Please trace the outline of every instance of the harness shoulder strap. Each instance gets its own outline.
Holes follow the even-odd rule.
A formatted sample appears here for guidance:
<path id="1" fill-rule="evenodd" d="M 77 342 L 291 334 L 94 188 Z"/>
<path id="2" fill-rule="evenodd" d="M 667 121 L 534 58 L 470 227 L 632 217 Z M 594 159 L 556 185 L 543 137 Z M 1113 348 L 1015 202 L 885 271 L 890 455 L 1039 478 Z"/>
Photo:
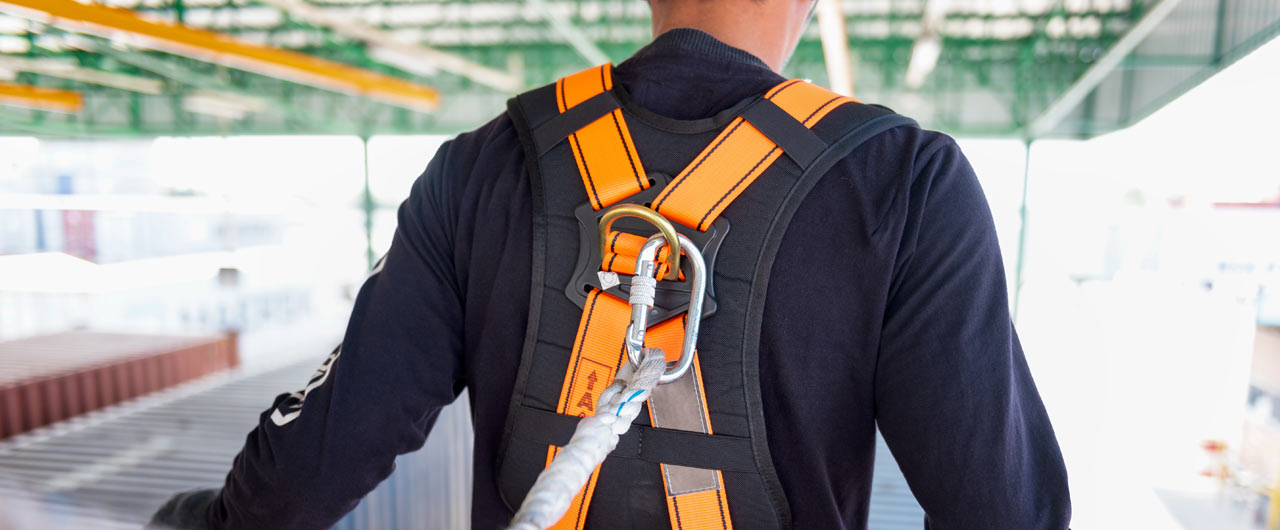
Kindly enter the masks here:
<path id="1" fill-rule="evenodd" d="M 654 201 L 654 209 L 673 220 L 703 230 L 784 153 L 796 163 L 802 171 L 806 170 L 829 145 L 810 129 L 837 107 L 856 101 L 804 81 L 790 80 L 773 88 L 729 125 Z"/>
<path id="2" fill-rule="evenodd" d="M 561 79 L 555 83 L 554 96 L 558 113 L 534 130 L 533 139 L 539 154 L 543 154 L 561 140 L 567 138 L 589 199 L 596 210 L 649 187 L 649 183 L 617 99 L 612 92 L 612 66 L 607 63 Z"/>

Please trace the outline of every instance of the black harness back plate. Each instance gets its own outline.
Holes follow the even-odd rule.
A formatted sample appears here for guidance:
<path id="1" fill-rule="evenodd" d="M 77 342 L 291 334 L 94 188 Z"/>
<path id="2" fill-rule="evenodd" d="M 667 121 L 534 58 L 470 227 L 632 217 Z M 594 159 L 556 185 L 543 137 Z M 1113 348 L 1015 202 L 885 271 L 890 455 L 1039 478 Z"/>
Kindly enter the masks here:
<path id="1" fill-rule="evenodd" d="M 598 227 L 600 219 L 606 210 L 594 210 L 590 202 L 584 202 L 574 209 L 579 226 L 580 241 L 575 275 L 565 287 L 565 295 L 581 308 L 585 305 L 589 288 L 599 289 L 603 287 L 597 273 L 601 269 L 602 258 Z M 673 222 L 676 231 L 690 239 L 702 253 L 709 273 L 702 313 L 704 318 L 713 315 L 717 309 L 713 269 L 719 249 L 731 228 L 727 218 L 719 217 L 704 232 Z M 649 316 L 650 327 L 687 311 L 690 299 L 690 280 L 676 281 L 662 281 L 657 284 L 654 307 Z M 615 204 L 630 203 L 646 205 L 659 194 L 672 179 L 666 174 L 650 173 L 652 186 Z M 647 236 L 652 232 L 652 227 L 641 221 L 625 218 L 616 220 L 612 229 Z M 627 281 L 604 291 L 622 299 L 629 299 L 630 286 Z"/>
<path id="2" fill-rule="evenodd" d="M 851 103 L 840 106 L 811 129 L 824 147 L 817 151 L 810 145 L 778 159 L 722 215 L 733 227 L 715 237 L 723 239 L 712 265 L 717 309 L 702 322 L 698 351 L 713 435 L 653 428 L 644 412 L 602 466 L 585 527 L 589 528 L 665 528 L 669 523 L 659 462 L 722 470 L 733 525 L 742 530 L 791 528 L 789 506 L 775 472 L 766 437 L 758 374 L 759 332 L 769 275 L 778 248 L 793 213 L 819 178 L 864 140 L 891 128 L 915 123 L 882 107 Z M 555 140 L 569 122 L 588 123 L 592 116 L 576 117 L 558 113 L 554 83 L 510 99 L 508 109 L 525 150 L 527 172 L 532 182 L 534 219 L 531 304 L 525 344 L 497 464 L 499 489 L 513 513 L 545 465 L 548 445 L 564 445 L 572 433 L 578 418 L 555 413 L 581 314 L 578 262 L 591 257 L 577 209 L 588 201 L 568 143 Z M 630 105 L 621 105 L 644 166 L 651 172 L 674 176 L 736 115 L 766 120 L 777 114 L 753 109 L 763 100 L 755 97 L 709 120 L 676 123 Z M 592 112 L 606 113 L 628 99 L 625 91 L 617 87 L 589 106 Z M 790 124 L 761 124 L 761 130 L 785 130 Z"/>

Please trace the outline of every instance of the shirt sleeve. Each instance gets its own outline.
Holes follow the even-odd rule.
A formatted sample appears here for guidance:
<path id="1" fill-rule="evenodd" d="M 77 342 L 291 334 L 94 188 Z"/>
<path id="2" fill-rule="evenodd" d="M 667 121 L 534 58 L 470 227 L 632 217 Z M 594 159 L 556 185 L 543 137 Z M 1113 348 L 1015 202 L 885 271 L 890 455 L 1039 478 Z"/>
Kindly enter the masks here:
<path id="1" fill-rule="evenodd" d="M 1066 473 L 1060 450 L 1011 321 L 1003 266 L 989 207 L 972 169 L 954 142 L 946 137 L 939 147 L 921 155 L 920 169 L 907 187 L 905 204 L 908 214 L 890 288 L 875 376 L 877 424 L 926 515 L 925 528 L 935 530 L 1064 530 L 1069 524 L 1070 506 Z"/>
<path id="2" fill-rule="evenodd" d="M 454 265 L 453 236 L 456 223 L 452 149 L 451 142 L 441 148 L 398 211 L 398 225 L 391 248 L 359 291 L 342 343 L 300 391 L 279 396 L 249 435 L 219 494 L 209 504 L 206 515 L 211 528 L 257 529 L 328 528 L 354 508 L 362 497 L 393 471 L 395 456 L 421 448 L 441 408 L 452 402 L 464 387 L 462 352 L 462 295 Z"/>

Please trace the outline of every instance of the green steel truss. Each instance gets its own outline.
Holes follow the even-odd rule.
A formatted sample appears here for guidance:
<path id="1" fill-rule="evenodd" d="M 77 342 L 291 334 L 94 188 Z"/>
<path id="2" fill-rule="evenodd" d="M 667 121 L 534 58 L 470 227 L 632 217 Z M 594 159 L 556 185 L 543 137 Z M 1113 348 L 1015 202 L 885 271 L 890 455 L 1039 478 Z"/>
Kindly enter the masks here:
<path id="1" fill-rule="evenodd" d="M 426 76 L 405 71 L 377 59 L 365 44 L 294 19 L 273 7 L 243 0 L 120 0 L 140 12 L 419 81 L 442 90 L 444 104 L 435 113 L 424 113 L 159 52 L 141 50 L 0 14 L 0 57 L 65 60 L 86 68 L 163 80 L 163 94 L 147 95 L 29 72 L 16 72 L 16 82 L 77 90 L 85 95 L 85 110 L 72 115 L 0 106 L 0 133 L 64 137 L 127 137 L 168 135 L 457 133 L 477 126 L 500 113 L 509 95 L 444 72 Z M 959 135 L 1029 136 L 1028 126 L 1066 92 L 1146 15 L 1157 2 L 1136 2 L 1110 10 L 1068 11 L 1061 2 L 1037 13 L 996 14 L 958 10 L 948 13 L 940 27 L 942 46 L 938 64 L 918 90 L 908 90 L 903 79 L 921 28 L 923 2 L 893 2 L 890 8 L 862 0 L 844 0 L 857 97 L 865 101 L 883 103 L 917 119 L 926 126 Z M 1139 46 L 1127 54 L 1056 127 L 1036 136 L 1092 136 L 1132 124 L 1280 32 L 1280 3 L 1273 0 L 1183 0 Z M 396 35 L 520 75 L 527 87 L 536 87 L 590 65 L 530 4 L 509 1 L 311 0 L 312 4 L 360 19 Z M 649 39 L 647 7 L 638 0 L 586 0 L 550 3 L 614 62 L 624 59 Z M 193 94 L 215 93 L 266 103 L 261 110 L 238 117 L 215 117 L 190 111 L 185 103 Z M 813 24 L 787 66 L 785 74 L 825 82 L 827 73 L 817 29 Z"/>

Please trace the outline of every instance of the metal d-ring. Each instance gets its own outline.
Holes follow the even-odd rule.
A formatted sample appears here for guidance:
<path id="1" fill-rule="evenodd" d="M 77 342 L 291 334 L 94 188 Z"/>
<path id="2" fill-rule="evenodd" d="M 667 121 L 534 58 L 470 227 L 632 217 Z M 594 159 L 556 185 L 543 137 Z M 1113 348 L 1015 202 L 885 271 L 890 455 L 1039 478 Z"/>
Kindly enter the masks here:
<path id="1" fill-rule="evenodd" d="M 705 260 L 695 244 L 684 235 L 677 235 L 680 248 L 691 263 L 692 275 L 690 279 L 690 298 L 687 321 L 681 355 L 678 361 L 661 375 L 657 384 L 665 384 L 677 380 L 686 373 L 692 364 L 699 332 L 707 281 Z M 649 302 L 637 303 L 636 285 L 639 278 L 653 278 L 657 268 L 656 251 L 668 242 L 663 235 L 657 234 L 650 237 L 642 247 L 638 255 L 632 289 L 631 321 L 627 329 L 624 343 L 631 362 L 636 365 L 640 364 L 651 305 L 643 305 L 652 301 L 653 279 L 647 281 L 650 287 Z M 674 242 L 671 248 L 677 248 Z"/>
<path id="2" fill-rule="evenodd" d="M 669 260 L 670 269 L 666 276 L 666 280 L 678 280 L 680 268 L 681 244 L 674 227 L 670 221 L 654 210 L 638 204 L 624 203 L 613 206 L 604 213 L 599 222 L 599 238 L 602 257 L 608 255 L 608 237 L 613 221 L 622 217 L 634 217 L 644 220 L 656 227 L 664 238 L 670 245 L 671 250 Z"/>

